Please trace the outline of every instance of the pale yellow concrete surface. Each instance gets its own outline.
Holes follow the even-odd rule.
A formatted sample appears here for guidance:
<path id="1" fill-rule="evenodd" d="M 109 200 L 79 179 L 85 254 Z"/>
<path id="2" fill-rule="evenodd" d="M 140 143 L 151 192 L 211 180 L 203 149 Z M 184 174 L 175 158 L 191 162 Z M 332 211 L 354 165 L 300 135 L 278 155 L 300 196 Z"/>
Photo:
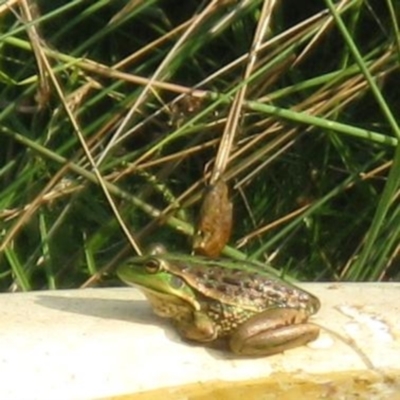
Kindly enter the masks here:
<path id="1" fill-rule="evenodd" d="M 319 339 L 310 345 L 267 358 L 249 359 L 238 359 L 226 353 L 182 342 L 167 322 L 155 316 L 140 292 L 131 288 L 121 288 L 0 294 L 1 323 L 0 336 L 0 398 L 9 400 L 40 399 L 95 399 L 190 383 L 214 381 L 233 381 L 265 378 L 277 373 L 288 373 L 300 377 L 336 372 L 365 370 L 372 367 L 379 371 L 400 371 L 400 284 L 372 284 L 306 284 L 300 285 L 321 298 L 322 308 L 313 321 L 345 337 L 350 344 L 344 343 L 329 332 L 322 331 Z M 352 340 L 360 348 L 358 352 L 350 346 Z"/>

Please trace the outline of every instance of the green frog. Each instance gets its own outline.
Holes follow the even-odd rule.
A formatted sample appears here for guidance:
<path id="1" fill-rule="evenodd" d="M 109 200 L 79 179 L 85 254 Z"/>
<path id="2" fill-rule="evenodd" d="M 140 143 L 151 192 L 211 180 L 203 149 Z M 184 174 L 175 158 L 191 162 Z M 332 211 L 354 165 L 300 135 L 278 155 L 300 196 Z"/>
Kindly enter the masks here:
<path id="1" fill-rule="evenodd" d="M 217 345 L 224 344 L 235 354 L 246 356 L 266 356 L 308 343 L 319 336 L 319 328 L 306 320 L 320 309 L 320 303 L 317 297 L 283 280 L 274 274 L 260 270 L 259 264 L 228 259 L 210 259 L 205 257 L 166 253 L 156 248 L 149 255 L 134 258 L 119 267 L 117 273 L 121 280 L 130 285 L 138 286 L 150 302 L 155 313 L 160 316 L 172 320 L 182 338 L 192 341 Z"/>

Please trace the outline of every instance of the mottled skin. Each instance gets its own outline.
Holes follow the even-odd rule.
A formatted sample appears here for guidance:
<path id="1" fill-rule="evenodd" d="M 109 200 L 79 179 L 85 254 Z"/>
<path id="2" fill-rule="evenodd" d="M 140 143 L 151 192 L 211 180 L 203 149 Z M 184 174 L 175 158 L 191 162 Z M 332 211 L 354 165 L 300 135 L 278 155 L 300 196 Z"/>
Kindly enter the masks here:
<path id="1" fill-rule="evenodd" d="M 172 319 L 178 331 L 183 338 L 200 342 L 213 342 L 220 339 L 226 343 L 232 352 L 243 355 L 260 356 L 273 354 L 295 347 L 303 345 L 315 339 L 319 333 L 319 329 L 314 325 L 307 323 L 307 319 L 318 311 L 320 304 L 316 297 L 268 272 L 261 271 L 259 266 L 248 262 L 225 259 L 212 260 L 202 257 L 177 254 L 155 254 L 135 258 L 120 267 L 117 272 L 120 278 L 129 285 L 138 285 L 151 303 L 155 313 L 163 317 Z"/>

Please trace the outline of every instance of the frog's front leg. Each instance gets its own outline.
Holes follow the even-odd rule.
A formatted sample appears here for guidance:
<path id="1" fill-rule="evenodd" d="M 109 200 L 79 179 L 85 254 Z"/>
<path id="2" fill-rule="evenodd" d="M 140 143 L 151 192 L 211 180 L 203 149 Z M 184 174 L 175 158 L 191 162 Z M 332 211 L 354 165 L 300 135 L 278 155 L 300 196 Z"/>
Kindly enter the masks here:
<path id="1" fill-rule="evenodd" d="M 205 314 L 200 311 L 195 311 L 191 313 L 186 315 L 185 318 L 179 318 L 174 321 L 176 327 L 179 333 L 182 338 L 198 342 L 208 342 L 212 341 L 216 339 L 218 335 L 218 331 L 213 321 Z"/>
<path id="2" fill-rule="evenodd" d="M 301 310 L 293 309 L 278 308 L 267 310 L 255 315 L 239 326 L 230 339 L 230 348 L 235 354 L 253 356 L 264 356 L 282 352 L 288 349 L 304 345 L 311 341 L 315 340 L 319 334 L 319 328 L 313 324 L 307 323 L 308 314 Z"/>

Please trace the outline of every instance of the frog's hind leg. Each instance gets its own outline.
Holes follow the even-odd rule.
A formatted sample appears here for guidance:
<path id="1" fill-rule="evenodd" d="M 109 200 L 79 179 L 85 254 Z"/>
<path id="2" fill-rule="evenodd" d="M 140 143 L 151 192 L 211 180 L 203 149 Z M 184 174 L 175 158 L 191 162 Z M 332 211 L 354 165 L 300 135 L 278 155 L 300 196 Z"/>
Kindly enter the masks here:
<path id="1" fill-rule="evenodd" d="M 319 334 L 319 329 L 317 326 L 307 322 L 308 314 L 301 310 L 295 309 L 276 308 L 274 309 L 266 310 L 251 317 L 247 321 L 240 325 L 236 331 L 232 334 L 229 344 L 232 352 L 239 355 L 250 356 L 265 356 L 279 353 L 292 348 L 304 345 L 311 341 L 315 340 Z"/>

